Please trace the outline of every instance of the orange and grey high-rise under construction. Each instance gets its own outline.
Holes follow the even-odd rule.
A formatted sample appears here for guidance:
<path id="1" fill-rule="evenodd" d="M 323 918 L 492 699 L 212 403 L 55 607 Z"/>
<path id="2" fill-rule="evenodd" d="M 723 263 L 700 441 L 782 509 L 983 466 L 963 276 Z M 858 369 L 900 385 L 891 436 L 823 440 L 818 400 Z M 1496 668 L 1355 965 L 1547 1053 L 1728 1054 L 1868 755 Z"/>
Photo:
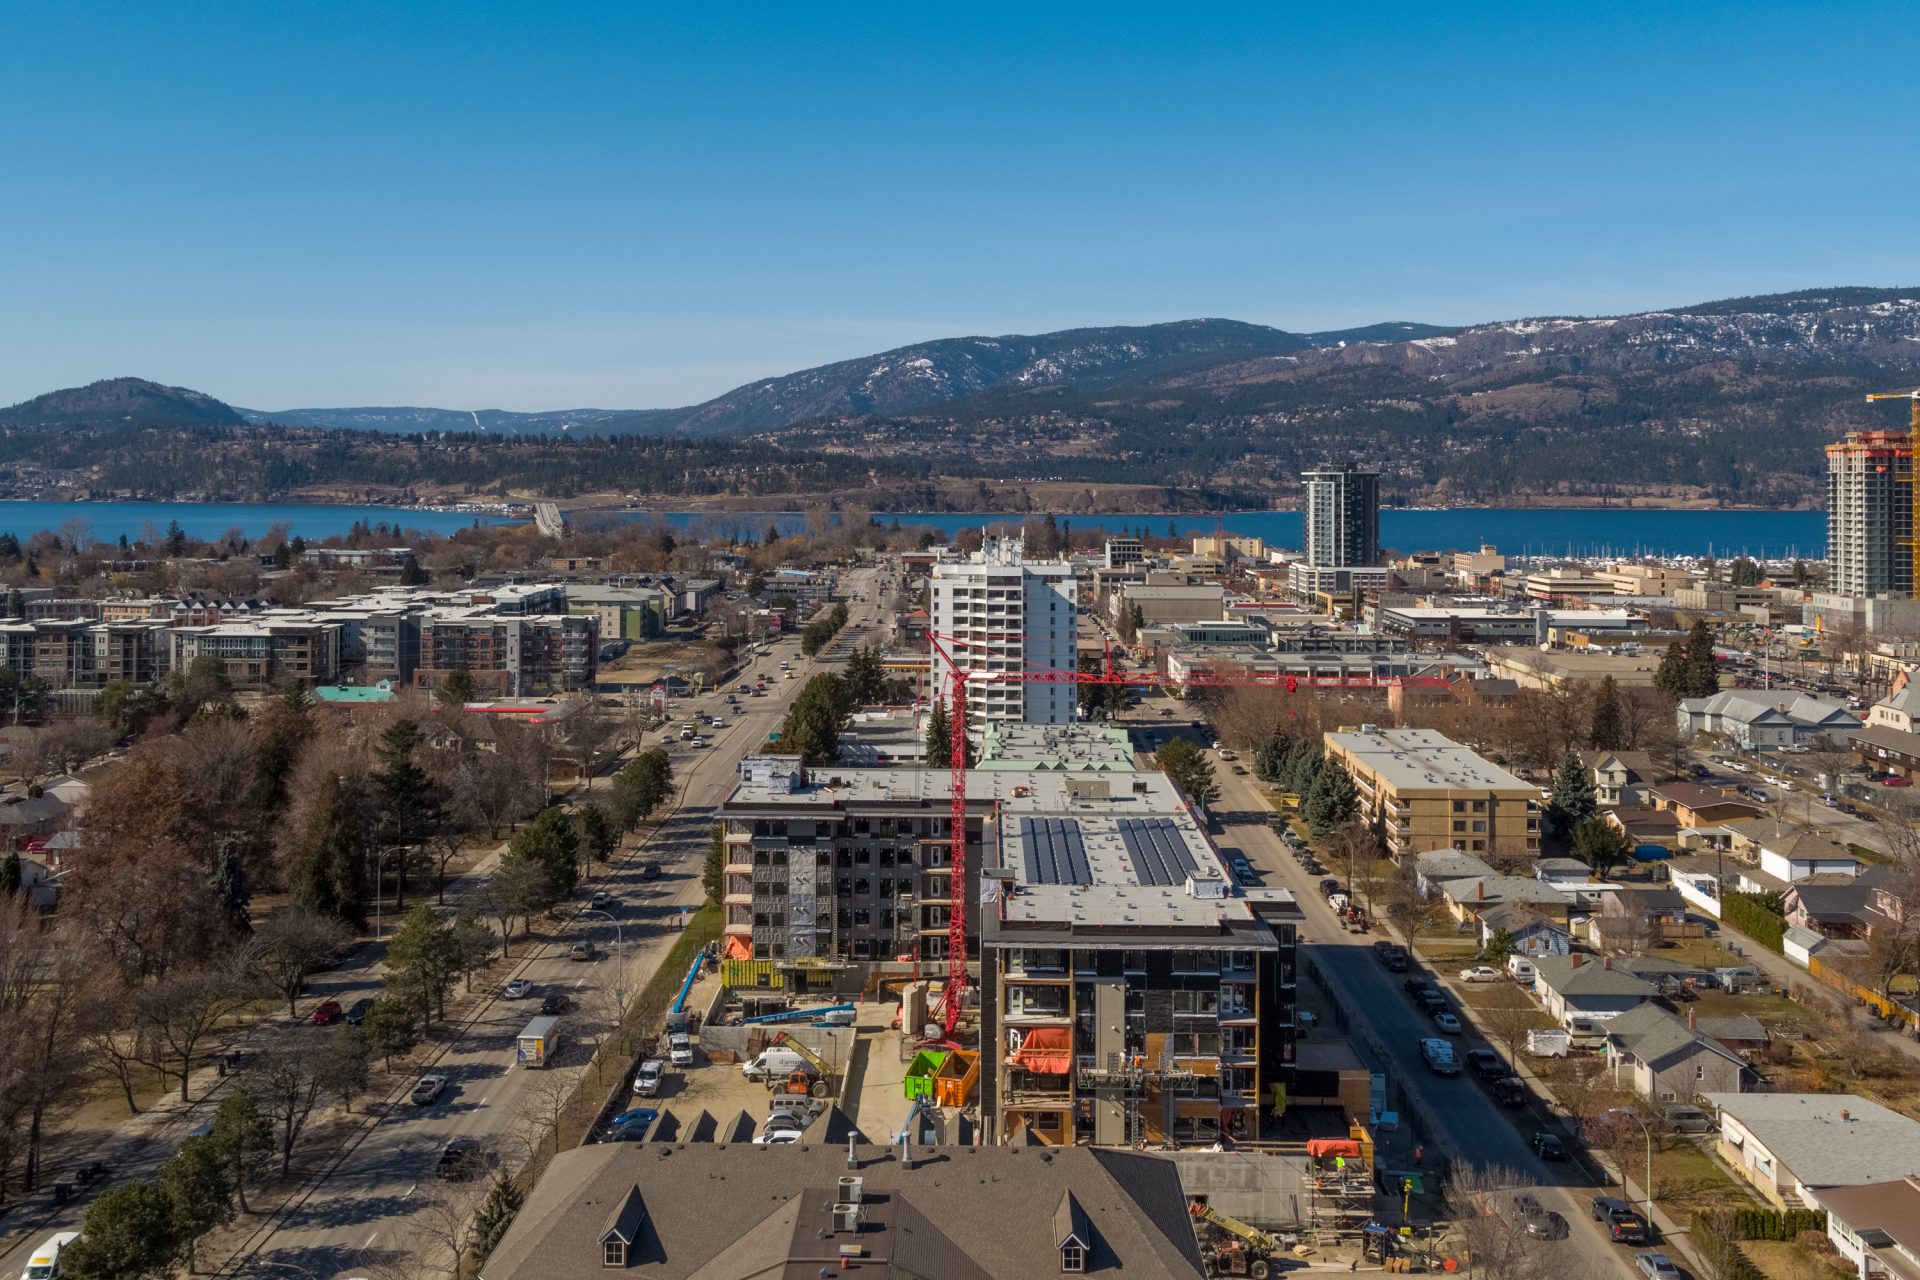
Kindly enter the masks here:
<path id="1" fill-rule="evenodd" d="M 1914 592 L 1914 437 L 1907 431 L 1877 430 L 1849 432 L 1843 440 L 1827 446 L 1829 591 L 1855 596 L 1912 596 Z"/>

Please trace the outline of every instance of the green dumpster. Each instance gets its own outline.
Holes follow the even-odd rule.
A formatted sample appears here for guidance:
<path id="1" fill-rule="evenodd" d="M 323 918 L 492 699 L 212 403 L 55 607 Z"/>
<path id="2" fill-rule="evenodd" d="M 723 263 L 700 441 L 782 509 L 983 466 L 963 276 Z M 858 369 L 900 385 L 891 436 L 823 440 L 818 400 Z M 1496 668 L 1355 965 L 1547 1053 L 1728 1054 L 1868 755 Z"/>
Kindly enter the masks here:
<path id="1" fill-rule="evenodd" d="M 923 1099 L 932 1102 L 934 1094 L 934 1077 L 949 1054 L 945 1051 L 926 1050 L 918 1052 L 910 1064 L 903 1080 L 903 1092 L 906 1099 L 911 1101 Z"/>

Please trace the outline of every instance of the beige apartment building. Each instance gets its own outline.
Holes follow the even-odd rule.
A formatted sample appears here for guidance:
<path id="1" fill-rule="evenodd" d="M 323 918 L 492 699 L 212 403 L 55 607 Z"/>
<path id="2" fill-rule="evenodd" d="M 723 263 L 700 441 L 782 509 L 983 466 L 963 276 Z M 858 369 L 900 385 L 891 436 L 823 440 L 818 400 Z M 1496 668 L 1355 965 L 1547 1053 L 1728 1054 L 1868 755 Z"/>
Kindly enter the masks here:
<path id="1" fill-rule="evenodd" d="M 1326 756 L 1346 766 L 1360 795 L 1360 816 L 1377 830 L 1388 854 L 1397 860 L 1404 855 L 1451 848 L 1485 856 L 1538 857 L 1540 793 L 1537 788 L 1439 733 L 1417 729 L 1381 729 L 1364 727 L 1325 734 Z"/>

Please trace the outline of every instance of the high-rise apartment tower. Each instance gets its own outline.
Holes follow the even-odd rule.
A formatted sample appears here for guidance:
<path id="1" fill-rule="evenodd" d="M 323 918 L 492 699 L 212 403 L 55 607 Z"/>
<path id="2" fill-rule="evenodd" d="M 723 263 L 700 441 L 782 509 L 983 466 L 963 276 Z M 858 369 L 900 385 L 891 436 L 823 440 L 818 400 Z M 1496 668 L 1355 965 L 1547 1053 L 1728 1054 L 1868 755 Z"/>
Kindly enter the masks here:
<path id="1" fill-rule="evenodd" d="M 1829 591 L 1854 596 L 1911 596 L 1914 592 L 1910 540 L 1913 536 L 1913 449 L 1909 433 L 1896 431 L 1849 432 L 1843 440 L 1827 446 Z"/>
<path id="2" fill-rule="evenodd" d="M 968 722 L 976 727 L 990 721 L 1065 724 L 1073 721 L 1076 685 L 991 680 L 991 673 L 1070 672 L 1076 668 L 1078 603 L 1074 566 L 1063 561 L 1028 561 L 1022 543 L 1016 539 L 987 539 L 982 551 L 966 561 L 936 563 L 931 572 L 933 636 L 959 666 L 984 677 L 967 679 Z M 950 699 L 952 674 L 937 651 L 931 658 L 938 696 Z"/>
<path id="3" fill-rule="evenodd" d="M 1316 567 L 1352 567 L 1376 565 L 1380 559 L 1379 526 L 1379 473 L 1359 470 L 1350 462 L 1342 466 L 1303 473 L 1305 488 L 1305 538 L 1306 564 Z"/>

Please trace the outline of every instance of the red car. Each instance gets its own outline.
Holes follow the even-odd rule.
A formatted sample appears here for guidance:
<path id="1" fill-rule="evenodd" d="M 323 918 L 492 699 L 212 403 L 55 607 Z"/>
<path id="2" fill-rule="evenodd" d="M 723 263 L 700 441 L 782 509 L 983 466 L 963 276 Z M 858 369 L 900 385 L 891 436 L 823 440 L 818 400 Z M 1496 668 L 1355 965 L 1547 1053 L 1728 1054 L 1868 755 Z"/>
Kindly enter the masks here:
<path id="1" fill-rule="evenodd" d="M 341 1021 L 343 1016 L 341 1005 L 337 1001 L 327 1000 L 317 1007 L 311 1016 L 312 1025 L 321 1026 L 332 1025 Z"/>
<path id="2" fill-rule="evenodd" d="M 1892 775 L 1882 780 L 1883 787 L 1908 787 L 1913 784 L 1909 778 L 1898 775 Z"/>

